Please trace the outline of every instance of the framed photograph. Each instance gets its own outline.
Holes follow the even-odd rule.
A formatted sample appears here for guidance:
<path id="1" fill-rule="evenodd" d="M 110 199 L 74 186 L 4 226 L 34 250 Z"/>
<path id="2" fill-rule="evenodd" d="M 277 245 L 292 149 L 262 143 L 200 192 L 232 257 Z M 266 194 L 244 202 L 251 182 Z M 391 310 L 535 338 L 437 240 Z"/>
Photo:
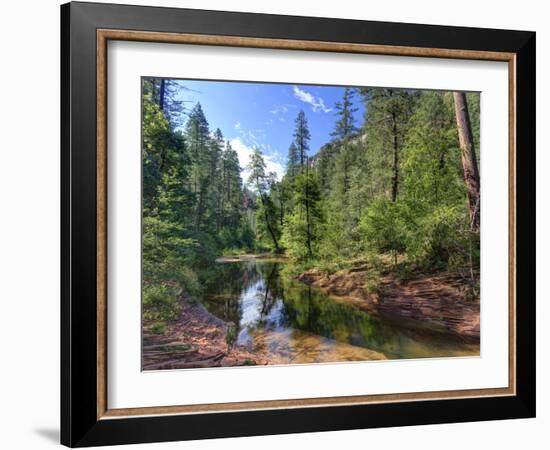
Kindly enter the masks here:
<path id="1" fill-rule="evenodd" d="M 61 441 L 70 447 L 535 417 L 535 33 L 530 32 L 71 2 L 61 7 L 62 222 Z"/>

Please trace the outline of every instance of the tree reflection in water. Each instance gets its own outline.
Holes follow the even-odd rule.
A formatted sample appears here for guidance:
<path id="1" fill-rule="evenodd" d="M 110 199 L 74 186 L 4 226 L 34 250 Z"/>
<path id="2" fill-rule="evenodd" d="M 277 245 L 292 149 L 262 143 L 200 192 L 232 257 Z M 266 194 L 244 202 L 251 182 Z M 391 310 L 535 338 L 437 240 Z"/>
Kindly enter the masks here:
<path id="1" fill-rule="evenodd" d="M 479 345 L 463 343 L 459 338 L 431 330 L 406 327 L 373 315 L 343 300 L 330 297 L 319 291 L 293 279 L 284 273 L 281 262 L 252 259 L 248 261 L 223 263 L 219 266 L 218 275 L 209 285 L 202 301 L 212 314 L 237 326 L 237 338 L 234 344 L 265 355 L 273 364 L 347 361 L 359 360 L 440 357 L 479 355 Z"/>

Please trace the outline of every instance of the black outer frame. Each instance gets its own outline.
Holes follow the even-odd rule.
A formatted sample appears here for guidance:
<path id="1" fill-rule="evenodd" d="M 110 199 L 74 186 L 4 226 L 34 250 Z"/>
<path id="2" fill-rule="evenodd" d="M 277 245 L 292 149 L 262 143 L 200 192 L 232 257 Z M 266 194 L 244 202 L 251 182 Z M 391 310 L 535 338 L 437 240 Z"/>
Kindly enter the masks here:
<path id="1" fill-rule="evenodd" d="M 61 6 L 61 404 L 61 443 L 71 447 L 275 434 L 534 417 L 536 408 L 535 388 L 535 32 L 530 32 L 319 18 L 74 2 Z M 97 394 L 96 179 L 96 32 L 97 28 L 238 36 L 488 51 L 516 53 L 516 243 L 516 318 L 516 370 L 517 396 L 491 397 L 289 409 L 106 419 L 97 420 Z"/>

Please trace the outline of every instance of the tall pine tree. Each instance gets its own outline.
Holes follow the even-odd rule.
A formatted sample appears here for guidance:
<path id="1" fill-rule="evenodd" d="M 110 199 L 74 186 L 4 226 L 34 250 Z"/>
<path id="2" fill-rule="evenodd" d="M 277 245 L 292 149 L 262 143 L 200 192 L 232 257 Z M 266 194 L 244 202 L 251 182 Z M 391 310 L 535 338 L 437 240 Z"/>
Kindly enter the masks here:
<path id="1" fill-rule="evenodd" d="M 306 116 L 303 110 L 300 110 L 295 120 L 294 140 L 294 144 L 296 148 L 297 164 L 299 164 L 300 170 L 303 170 L 307 162 L 307 153 L 309 149 L 309 142 L 311 138 Z"/>
<path id="2" fill-rule="evenodd" d="M 335 128 L 331 135 L 337 139 L 344 141 L 351 137 L 357 130 L 355 123 L 354 113 L 358 111 L 358 108 L 353 105 L 354 92 L 352 88 L 345 88 L 342 101 L 335 104 L 335 106 L 337 117 Z"/>

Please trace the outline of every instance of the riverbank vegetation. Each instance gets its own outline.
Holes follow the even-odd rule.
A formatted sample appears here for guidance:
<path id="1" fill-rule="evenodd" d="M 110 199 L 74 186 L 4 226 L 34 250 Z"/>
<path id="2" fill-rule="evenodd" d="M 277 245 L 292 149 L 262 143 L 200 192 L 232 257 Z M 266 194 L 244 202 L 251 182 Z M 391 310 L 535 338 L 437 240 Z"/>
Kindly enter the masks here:
<path id="1" fill-rule="evenodd" d="M 176 318 L 178 313 L 178 298 L 182 291 L 194 295 L 199 295 L 215 269 L 213 263 L 216 257 L 237 247 L 241 253 L 255 249 L 254 225 L 255 221 L 254 204 L 256 196 L 244 188 L 237 154 L 224 139 L 220 129 L 211 130 L 200 104 L 194 105 L 183 121 L 183 105 L 178 101 L 171 80 L 143 79 L 143 147 L 142 157 L 143 185 L 142 207 L 143 229 L 143 296 L 144 318 L 158 323 L 156 330 L 162 330 L 163 322 Z"/>
<path id="2" fill-rule="evenodd" d="M 311 268 L 317 268 L 328 274 L 344 269 L 362 269 L 367 272 L 366 285 L 375 292 L 381 275 L 391 272 L 399 279 L 446 271 L 462 273 L 470 299 L 478 297 L 479 239 L 479 184 L 478 161 L 475 149 L 479 149 L 479 94 L 366 88 L 358 90 L 346 89 L 342 99 L 336 106 L 337 116 L 331 140 L 312 157 L 308 157 L 310 135 L 304 113 L 300 112 L 296 118 L 294 135 L 289 148 L 287 172 L 280 182 L 274 183 L 265 178 L 270 196 L 262 202 L 270 206 L 270 215 L 258 216 L 258 222 L 272 225 L 273 234 L 256 233 L 257 240 L 277 252 L 282 250 L 296 262 L 290 269 L 297 274 Z M 365 121 L 359 126 L 355 123 L 352 97 L 359 94 L 366 107 Z M 253 172 L 262 174 L 261 153 L 257 150 L 253 162 Z"/>
<path id="3" fill-rule="evenodd" d="M 287 255 L 293 263 L 286 269 L 298 273 L 314 268 L 328 274 L 343 270 L 366 270 L 368 289 L 376 291 L 380 276 L 392 272 L 399 279 L 446 272 L 460 273 L 472 299 L 478 298 L 479 240 L 479 94 L 380 88 L 345 88 L 341 101 L 335 105 L 336 117 L 330 140 L 311 156 L 311 137 L 306 112 L 298 111 L 289 144 L 286 173 L 281 179 L 268 170 L 261 148 L 255 148 L 247 168 L 248 177 L 244 181 L 237 153 L 219 130 L 210 125 L 200 103 L 188 107 L 180 102 L 171 80 L 143 79 L 143 296 L 144 318 L 152 324 L 152 330 L 162 334 L 166 322 L 178 317 L 178 298 L 182 291 L 198 297 L 218 269 L 213 263 L 218 256 L 267 251 Z M 358 97 L 366 107 L 362 123 L 356 122 L 354 102 Z"/>

